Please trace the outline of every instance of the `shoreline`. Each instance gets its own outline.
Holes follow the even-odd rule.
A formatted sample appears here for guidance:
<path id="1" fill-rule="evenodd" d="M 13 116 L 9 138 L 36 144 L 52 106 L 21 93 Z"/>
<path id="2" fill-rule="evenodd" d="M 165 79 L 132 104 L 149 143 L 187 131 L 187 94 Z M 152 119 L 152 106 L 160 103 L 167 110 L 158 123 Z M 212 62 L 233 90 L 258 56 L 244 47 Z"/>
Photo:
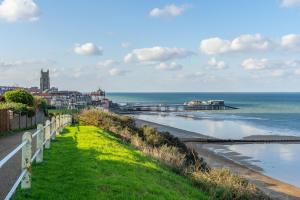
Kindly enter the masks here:
<path id="1" fill-rule="evenodd" d="M 191 143 L 186 143 L 187 146 L 195 149 L 200 157 L 203 157 L 210 166 L 216 168 L 226 168 L 236 174 L 240 175 L 245 178 L 250 182 L 255 184 L 258 188 L 268 195 L 273 199 L 300 199 L 300 188 L 284 182 L 263 174 L 261 170 L 256 166 L 249 163 L 241 163 L 242 160 L 234 160 L 218 154 L 204 146 L 207 144 L 202 144 L 190 142 Z M 177 137 L 195 137 L 212 138 L 212 137 L 194 132 L 189 131 L 148 121 L 134 118 L 137 126 L 147 125 L 151 126 L 155 128 L 159 131 L 167 131 L 171 134 Z M 215 147 L 210 144 L 210 148 L 217 149 L 215 145 Z"/>

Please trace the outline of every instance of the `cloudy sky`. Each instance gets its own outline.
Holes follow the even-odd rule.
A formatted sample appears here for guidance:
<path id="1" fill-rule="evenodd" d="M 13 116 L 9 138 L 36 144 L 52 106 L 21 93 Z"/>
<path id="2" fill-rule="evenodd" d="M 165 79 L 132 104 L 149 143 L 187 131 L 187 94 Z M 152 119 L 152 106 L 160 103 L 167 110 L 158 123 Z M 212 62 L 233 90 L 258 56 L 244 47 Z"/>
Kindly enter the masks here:
<path id="1" fill-rule="evenodd" d="M 110 91 L 133 91 L 148 92 L 157 91 L 236 92 L 253 92 L 258 91 L 277 92 L 300 91 L 300 0 L 253 0 L 249 1 L 233 0 L 190 0 L 186 1 L 176 0 L 171 1 L 159 0 L 155 1 L 143 0 L 75 0 L 0 0 L 0 85 L 38 86 L 40 68 L 50 69 L 51 85 L 64 89 L 73 89 L 83 91 L 90 91 L 100 87 Z"/>

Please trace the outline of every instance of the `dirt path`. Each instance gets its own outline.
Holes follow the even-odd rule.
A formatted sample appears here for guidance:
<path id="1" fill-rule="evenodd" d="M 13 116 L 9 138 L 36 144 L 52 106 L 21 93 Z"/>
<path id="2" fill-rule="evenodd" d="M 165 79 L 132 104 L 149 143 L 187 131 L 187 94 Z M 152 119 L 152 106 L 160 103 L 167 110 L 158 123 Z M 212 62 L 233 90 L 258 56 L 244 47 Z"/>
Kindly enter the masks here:
<path id="1" fill-rule="evenodd" d="M 18 153 L 1 168 L 0 169 L 0 200 L 4 199 L 6 195 L 10 190 L 13 185 L 20 174 L 21 172 L 21 151 L 18 152 Z M 13 133 L 12 135 L 5 136 L 0 138 L 0 161 L 16 147 L 20 144 L 22 140 L 22 136 L 25 131 L 17 133 Z M 33 148 L 35 148 L 35 140 L 33 140 Z M 29 132 L 33 132 L 36 130 L 31 130 Z"/>
<path id="2" fill-rule="evenodd" d="M 244 177 L 251 182 L 257 185 L 257 187 L 268 195 L 273 199 L 284 200 L 296 200 L 300 199 L 300 188 L 294 186 L 280 181 L 267 176 L 255 170 L 250 169 L 246 166 L 238 164 L 237 163 L 222 156 L 216 154 L 212 151 L 208 150 L 207 148 L 203 148 L 203 144 L 191 143 L 187 143 L 188 146 L 195 149 L 198 152 L 199 156 L 203 157 L 206 161 L 211 167 L 222 168 L 228 168 L 234 173 L 238 174 Z M 176 128 L 155 123 L 147 121 L 136 119 L 136 123 L 138 126 L 147 125 L 154 127 L 160 131 L 167 131 L 177 137 L 201 137 L 205 138 L 210 137 L 204 135 Z"/>

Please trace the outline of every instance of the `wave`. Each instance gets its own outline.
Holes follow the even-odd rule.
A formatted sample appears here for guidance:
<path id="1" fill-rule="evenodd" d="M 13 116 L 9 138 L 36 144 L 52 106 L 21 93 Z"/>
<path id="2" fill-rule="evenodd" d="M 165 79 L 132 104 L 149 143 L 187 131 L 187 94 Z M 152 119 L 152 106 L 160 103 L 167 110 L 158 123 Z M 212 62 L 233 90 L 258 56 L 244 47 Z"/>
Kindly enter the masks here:
<path id="1" fill-rule="evenodd" d="M 186 117 L 196 119 L 201 119 L 218 120 L 267 120 L 269 119 L 265 118 L 250 116 L 244 116 L 240 115 L 226 114 L 206 113 L 183 113 L 179 114 L 174 114 L 177 116 L 182 117 Z"/>

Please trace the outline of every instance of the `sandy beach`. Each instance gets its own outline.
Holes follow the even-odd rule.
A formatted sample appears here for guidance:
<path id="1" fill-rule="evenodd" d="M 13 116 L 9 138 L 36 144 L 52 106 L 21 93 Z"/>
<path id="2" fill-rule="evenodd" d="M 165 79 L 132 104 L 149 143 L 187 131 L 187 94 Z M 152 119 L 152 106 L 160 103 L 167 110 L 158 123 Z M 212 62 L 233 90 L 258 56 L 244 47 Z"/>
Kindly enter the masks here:
<path id="1" fill-rule="evenodd" d="M 227 155 L 217 154 L 214 150 L 221 148 L 227 148 L 221 144 L 216 145 L 210 144 L 186 143 L 189 147 L 194 148 L 198 152 L 199 156 L 204 158 L 208 164 L 212 167 L 219 168 L 228 168 L 234 173 L 238 174 L 242 176 L 251 182 L 257 185 L 258 188 L 267 194 L 273 199 L 282 199 L 287 200 L 300 199 L 300 188 L 265 175 L 263 174 L 261 169 L 258 167 L 245 161 L 242 157 L 237 157 L 229 154 L 234 154 L 234 152 L 230 153 L 230 151 Z M 160 124 L 138 119 L 136 119 L 136 123 L 138 126 L 147 125 L 151 126 L 155 128 L 160 131 L 167 131 L 173 135 L 179 138 L 190 137 L 195 137 L 212 138 L 212 137 L 197 133 Z"/>

